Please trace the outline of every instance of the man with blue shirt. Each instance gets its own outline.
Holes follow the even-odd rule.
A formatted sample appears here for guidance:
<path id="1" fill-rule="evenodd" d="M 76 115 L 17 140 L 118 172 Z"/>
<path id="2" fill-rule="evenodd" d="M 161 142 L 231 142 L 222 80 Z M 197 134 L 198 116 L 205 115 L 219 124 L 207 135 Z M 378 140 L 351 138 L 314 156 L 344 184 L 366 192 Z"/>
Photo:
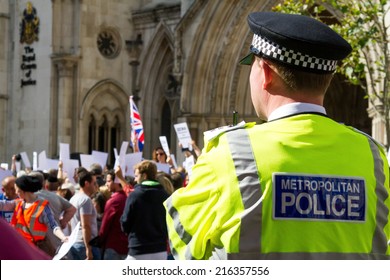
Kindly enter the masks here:
<path id="1" fill-rule="evenodd" d="M 339 62 L 350 54 L 351 46 L 343 38 L 323 23 L 306 16 L 268 12 L 255 12 L 248 16 L 249 27 L 254 34 L 249 54 L 240 63 L 251 67 L 249 82 L 252 102 L 258 116 L 267 122 L 263 124 L 245 123 L 205 133 L 205 147 L 194 168 L 190 183 L 186 188 L 178 190 L 165 202 L 170 243 L 175 259 L 390 259 L 390 227 L 389 168 L 385 152 L 381 145 L 367 135 L 352 128 L 336 122 L 329 118 L 323 105 L 325 94 Z"/>

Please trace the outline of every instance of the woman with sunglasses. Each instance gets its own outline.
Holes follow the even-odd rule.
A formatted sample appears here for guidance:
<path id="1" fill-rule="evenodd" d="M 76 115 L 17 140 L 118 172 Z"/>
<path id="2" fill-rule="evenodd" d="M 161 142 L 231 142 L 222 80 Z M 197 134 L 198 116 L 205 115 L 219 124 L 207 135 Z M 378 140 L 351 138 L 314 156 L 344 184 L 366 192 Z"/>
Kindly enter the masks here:
<path id="1" fill-rule="evenodd" d="M 153 161 L 154 161 L 158 163 L 166 164 L 167 162 L 167 155 L 163 149 L 162 147 L 157 147 L 153 150 L 152 157 Z"/>

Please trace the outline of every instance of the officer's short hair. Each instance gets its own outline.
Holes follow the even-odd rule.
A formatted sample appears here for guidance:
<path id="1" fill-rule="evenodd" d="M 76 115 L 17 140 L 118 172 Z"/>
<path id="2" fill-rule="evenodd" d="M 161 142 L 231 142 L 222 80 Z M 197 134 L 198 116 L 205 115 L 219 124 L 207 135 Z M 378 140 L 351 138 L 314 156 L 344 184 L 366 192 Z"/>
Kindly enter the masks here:
<path id="1" fill-rule="evenodd" d="M 319 89 L 322 92 L 326 92 L 327 88 L 328 88 L 333 77 L 333 73 L 323 74 L 314 73 L 296 70 L 276 62 L 270 62 L 275 66 L 287 89 L 291 92 L 303 91 L 310 92 L 318 92 Z"/>

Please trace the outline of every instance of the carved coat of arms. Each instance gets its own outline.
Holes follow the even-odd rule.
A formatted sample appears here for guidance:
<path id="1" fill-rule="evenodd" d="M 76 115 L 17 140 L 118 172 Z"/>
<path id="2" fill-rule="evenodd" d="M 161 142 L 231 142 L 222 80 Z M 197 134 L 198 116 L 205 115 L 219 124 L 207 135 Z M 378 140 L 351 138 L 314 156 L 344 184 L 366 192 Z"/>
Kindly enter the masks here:
<path id="1" fill-rule="evenodd" d="M 21 22 L 20 25 L 20 43 L 32 44 L 34 41 L 38 41 L 39 27 L 39 25 L 40 21 L 38 15 L 37 17 L 37 12 L 30 1 L 28 1 L 26 5 L 26 9 L 24 9 L 23 13 L 23 17 Z"/>

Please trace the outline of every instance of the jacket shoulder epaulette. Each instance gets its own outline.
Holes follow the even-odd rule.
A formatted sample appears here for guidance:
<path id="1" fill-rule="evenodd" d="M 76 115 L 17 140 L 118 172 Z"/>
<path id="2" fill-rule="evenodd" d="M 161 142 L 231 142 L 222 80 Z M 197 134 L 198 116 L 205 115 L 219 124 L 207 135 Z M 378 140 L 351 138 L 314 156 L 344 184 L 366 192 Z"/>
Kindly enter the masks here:
<path id="1" fill-rule="evenodd" d="M 257 123 L 253 122 L 247 123 L 243 121 L 236 125 L 224 126 L 220 127 L 207 131 L 204 132 L 204 137 L 205 147 L 209 150 L 213 144 L 212 143 L 222 135 L 227 132 L 239 129 L 241 129 L 254 126 Z"/>

